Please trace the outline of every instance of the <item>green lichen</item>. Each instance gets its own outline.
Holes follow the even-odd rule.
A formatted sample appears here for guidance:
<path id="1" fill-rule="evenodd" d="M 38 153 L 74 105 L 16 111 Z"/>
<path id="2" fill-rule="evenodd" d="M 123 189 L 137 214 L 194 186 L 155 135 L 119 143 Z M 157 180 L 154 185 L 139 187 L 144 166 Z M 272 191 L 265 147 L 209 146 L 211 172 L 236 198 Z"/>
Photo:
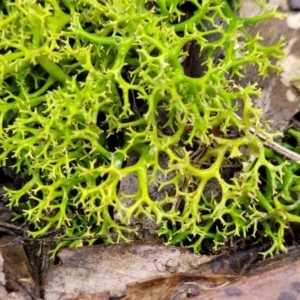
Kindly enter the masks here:
<path id="1" fill-rule="evenodd" d="M 298 207 L 287 178 L 295 178 L 286 162 L 265 148 L 262 142 L 248 130 L 252 126 L 264 133 L 264 125 L 260 120 L 261 112 L 253 107 L 251 97 L 259 94 L 254 85 L 244 87 L 234 84 L 233 77 L 241 77 L 248 64 L 256 64 L 260 76 L 266 76 L 270 68 L 279 70 L 270 58 L 282 58 L 282 40 L 273 46 L 262 46 L 259 36 L 250 36 L 245 26 L 279 15 L 274 11 L 255 18 L 243 19 L 235 15 L 227 2 L 221 0 L 185 1 L 193 4 L 194 14 L 187 20 L 182 10 L 183 0 L 170 1 L 114 0 L 60 0 L 6 0 L 1 4 L 0 23 L 0 129 L 1 161 L 4 166 L 8 158 L 15 158 L 14 168 L 28 176 L 28 182 L 19 190 L 6 189 L 10 202 L 9 207 L 19 206 L 23 212 L 15 218 L 26 218 L 31 227 L 32 236 L 37 237 L 54 228 L 66 227 L 64 237 L 103 235 L 114 231 L 120 240 L 127 240 L 123 232 L 135 230 L 115 222 L 110 211 L 114 208 L 123 224 L 130 223 L 130 218 L 143 214 L 162 225 L 159 233 L 165 236 L 168 243 L 182 244 L 188 239 L 193 250 L 200 251 L 203 240 L 211 239 L 217 247 L 233 235 L 256 234 L 257 226 L 264 228 L 264 234 L 273 240 L 272 248 L 267 253 L 285 250 L 283 236 L 288 222 L 299 222 Z M 207 56 L 204 62 L 207 70 L 201 78 L 193 78 L 185 75 L 182 63 L 186 56 L 185 47 L 190 42 L 197 43 Z M 159 183 L 163 186 L 173 184 L 176 194 L 157 202 L 150 198 L 148 189 L 149 169 L 172 175 L 168 181 Z M 135 199 L 128 208 L 117 193 L 121 179 L 135 171 L 140 184 L 136 194 L 126 196 Z M 240 175 L 225 181 L 222 175 L 222 165 L 230 163 L 234 159 L 244 166 Z M 221 186 L 221 197 L 207 199 L 204 195 L 205 187 L 212 178 Z M 190 157 L 191 151 L 206 146 L 206 154 L 195 164 Z M 139 152 L 139 160 L 133 166 L 123 166 L 131 151 Z M 261 188 L 260 168 L 265 168 L 268 180 L 268 188 Z M 168 156 L 169 166 L 164 170 L 159 164 L 160 155 Z M 219 48 L 225 52 L 224 58 L 217 63 L 213 55 Z M 243 133 L 234 139 L 225 136 L 233 128 Z M 157 117 L 160 110 L 166 113 L 165 124 L 159 124 Z M 83 241 L 77 240 L 58 245 L 80 246 Z M 179 210 L 175 207 L 179 197 L 183 199 L 183 207 Z M 212 129 L 220 126 L 221 135 L 213 136 Z M 236 117 L 238 103 L 242 108 L 241 119 Z M 217 17 L 223 21 L 223 25 L 214 24 Z M 209 39 L 210 34 L 218 37 L 213 40 Z M 248 151 L 240 151 L 243 145 Z M 138 103 L 138 112 L 133 106 Z M 112 140 L 118 141 L 111 147 Z"/>

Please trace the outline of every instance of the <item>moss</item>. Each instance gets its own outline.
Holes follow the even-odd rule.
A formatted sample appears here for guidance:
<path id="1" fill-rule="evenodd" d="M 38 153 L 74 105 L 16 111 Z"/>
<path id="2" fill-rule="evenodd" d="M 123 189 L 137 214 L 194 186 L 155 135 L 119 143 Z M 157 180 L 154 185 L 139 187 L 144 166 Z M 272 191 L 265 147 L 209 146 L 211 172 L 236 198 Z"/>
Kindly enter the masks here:
<path id="1" fill-rule="evenodd" d="M 0 129 L 1 161 L 4 166 L 7 159 L 14 156 L 16 170 L 27 174 L 30 179 L 21 190 L 5 189 L 10 199 L 9 207 L 20 206 L 23 212 L 15 218 L 26 218 L 32 229 L 31 234 L 36 237 L 53 228 L 66 227 L 64 237 L 103 235 L 115 230 L 119 240 L 126 239 L 123 232 L 135 230 L 116 223 L 111 214 L 111 209 L 116 210 L 123 223 L 129 223 L 131 218 L 142 214 L 163 224 L 159 232 L 166 237 L 168 243 L 176 244 L 192 238 L 191 248 L 200 252 L 203 240 L 211 239 L 217 247 L 233 235 L 246 235 L 250 228 L 255 235 L 258 224 L 262 224 L 266 235 L 274 241 L 268 253 L 284 250 L 283 234 L 288 222 L 299 222 L 297 208 L 288 210 L 282 199 L 293 205 L 297 202 L 285 188 L 287 164 L 272 153 L 270 158 L 266 157 L 263 143 L 248 130 L 253 125 L 258 132 L 266 132 L 260 120 L 261 112 L 253 107 L 251 97 L 260 93 L 252 86 L 242 87 L 234 84 L 233 76 L 240 77 L 248 64 L 257 64 L 260 76 L 266 76 L 270 68 L 278 70 L 270 58 L 282 58 L 282 41 L 268 47 L 261 45 L 259 36 L 250 36 L 245 26 L 267 18 L 281 16 L 274 12 L 250 19 L 239 18 L 225 1 L 218 0 L 188 1 L 194 6 L 194 14 L 187 20 L 182 9 L 183 0 L 170 1 L 114 0 L 107 1 L 35 0 L 5 0 L 0 15 L 0 102 L 1 110 Z M 187 55 L 184 47 L 191 42 L 197 44 L 206 57 L 203 63 L 207 70 L 199 79 L 185 75 L 182 63 Z M 148 169 L 162 172 L 169 180 L 160 185 L 173 184 L 177 194 L 154 202 L 148 194 Z M 127 195 L 134 200 L 128 208 L 118 196 L 119 180 L 134 172 L 140 184 L 134 195 Z M 240 176 L 225 181 L 221 175 L 222 165 L 230 163 L 234 158 L 244 166 Z M 206 184 L 216 179 L 221 190 L 221 198 L 217 201 L 203 197 Z M 196 165 L 191 158 L 191 150 L 206 147 L 206 153 Z M 126 167 L 124 162 L 131 151 L 139 152 L 139 158 L 134 165 Z M 263 166 L 266 170 L 269 185 L 264 191 L 260 187 L 260 171 Z M 160 168 L 159 155 L 167 156 L 169 161 L 168 169 Z M 233 139 L 225 137 L 232 127 L 243 134 Z M 223 49 L 225 57 L 216 63 L 214 53 L 216 49 Z M 181 196 L 184 204 L 179 212 L 173 204 Z M 236 117 L 238 99 L 243 108 L 241 119 Z M 83 242 L 78 240 L 58 245 L 79 246 Z M 164 111 L 165 117 L 163 124 L 157 119 L 158 111 Z M 212 133 L 215 127 L 220 127 L 220 135 L 215 137 Z M 193 189 L 184 184 L 186 178 L 193 183 Z M 215 24 L 215 18 L 221 18 L 223 25 Z M 240 152 L 241 146 L 247 146 L 248 152 Z M 213 40 L 208 39 L 209 35 L 218 36 Z"/>

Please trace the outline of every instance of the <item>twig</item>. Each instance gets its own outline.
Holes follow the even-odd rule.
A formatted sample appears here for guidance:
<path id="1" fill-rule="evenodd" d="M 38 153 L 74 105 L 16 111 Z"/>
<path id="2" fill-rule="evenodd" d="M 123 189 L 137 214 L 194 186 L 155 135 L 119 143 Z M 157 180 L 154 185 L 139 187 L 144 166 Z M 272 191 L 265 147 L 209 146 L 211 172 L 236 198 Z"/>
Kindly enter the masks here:
<path id="1" fill-rule="evenodd" d="M 35 300 L 39 300 L 41 298 L 39 298 L 33 294 L 30 290 L 29 286 L 25 285 L 21 280 L 17 279 L 16 280 L 16 281 L 22 288 L 31 298 Z"/>
<path id="2" fill-rule="evenodd" d="M 59 238 L 58 237 L 50 238 L 33 238 L 23 237 L 19 236 L 14 239 L 11 241 L 3 245 L 0 245 L 0 248 L 8 247 L 16 245 L 22 243 L 30 241 L 45 242 L 61 242 L 65 241 L 84 240 L 89 240 L 99 238 L 105 238 L 111 236 L 108 234 L 104 235 L 96 235 L 80 237 Z"/>
<path id="3" fill-rule="evenodd" d="M 281 154 L 287 158 L 292 160 L 300 164 L 300 155 L 286 148 L 275 142 L 270 140 L 262 134 L 258 134 L 258 137 L 265 141 L 268 147 L 269 147 L 276 152 L 280 154 Z"/>
<path id="4" fill-rule="evenodd" d="M 290 150 L 271 140 L 261 133 L 257 133 L 257 136 L 266 143 L 267 146 L 276 152 L 280 154 L 281 154 L 287 158 L 292 160 L 300 164 L 300 155 Z M 254 134 L 255 134 L 255 129 L 252 127 L 250 127 L 249 131 Z"/>
<path id="5" fill-rule="evenodd" d="M 261 133 L 256 133 L 256 131 L 254 127 L 252 126 L 250 126 L 249 131 L 254 134 L 256 134 L 259 138 L 265 142 L 267 146 L 276 152 L 280 154 L 281 154 L 287 158 L 292 160 L 300 164 L 300 155 L 290 150 L 271 140 L 263 134 Z M 242 120 L 237 114 L 234 114 L 237 119 Z"/>
<path id="6" fill-rule="evenodd" d="M 242 168 L 242 164 L 221 164 L 221 168 Z M 197 164 L 205 166 L 210 166 L 214 163 L 202 162 L 197 162 Z"/>
<path id="7" fill-rule="evenodd" d="M 17 235 L 21 233 L 24 235 L 28 232 L 27 231 L 25 228 L 12 224 L 6 222 L 0 221 L 0 233 L 1 231 L 1 230 L 5 229 L 15 233 Z"/>
<path id="8" fill-rule="evenodd" d="M 8 247 L 16 245 L 24 242 L 24 238 L 20 236 L 17 237 L 11 241 L 7 243 L 2 245 L 3 244 L 0 244 L 0 248 Z"/>
<path id="9" fill-rule="evenodd" d="M 199 161 L 200 159 L 205 153 L 207 149 L 207 147 L 203 146 L 205 147 L 202 147 L 198 148 L 195 152 L 191 154 L 190 158 L 193 163 L 195 163 Z"/>

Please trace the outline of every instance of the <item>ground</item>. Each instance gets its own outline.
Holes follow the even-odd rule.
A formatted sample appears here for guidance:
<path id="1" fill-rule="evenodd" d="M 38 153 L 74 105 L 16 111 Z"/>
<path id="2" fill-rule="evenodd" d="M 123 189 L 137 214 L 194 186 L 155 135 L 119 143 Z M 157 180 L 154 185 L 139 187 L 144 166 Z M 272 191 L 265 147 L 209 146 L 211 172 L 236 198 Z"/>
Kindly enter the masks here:
<path id="1" fill-rule="evenodd" d="M 299 273 L 299 249 L 292 246 L 299 244 L 299 226 L 291 226 L 287 229 L 286 242 L 290 251 L 286 254 L 281 254 L 263 261 L 259 253 L 269 247 L 268 243 L 252 245 L 242 239 L 232 239 L 217 251 L 213 251 L 209 245 L 205 248 L 207 252 L 199 256 L 190 253 L 185 249 L 174 247 L 168 247 L 158 244 L 159 239 L 153 239 L 153 227 L 141 219 L 139 225 L 143 230 L 137 243 L 129 245 L 116 245 L 107 247 L 100 245 L 75 249 L 63 249 L 55 259 L 50 259 L 49 251 L 55 244 L 55 232 L 39 239 L 29 239 L 26 234 L 26 228 L 22 223 L 11 222 L 12 212 L 6 207 L 7 201 L 2 187 L 19 188 L 28 180 L 21 174 L 17 174 L 6 168 L 0 168 L 0 299 L 110 299 L 188 299 L 207 299 L 211 297 L 223 299 L 243 296 L 244 300 L 253 289 L 257 292 L 253 299 L 262 295 L 260 290 L 262 286 L 264 293 L 279 294 L 278 299 L 297 299 L 300 295 L 299 280 L 292 275 Z M 286 39 L 285 49 L 287 58 L 278 63 L 283 69 L 279 75 L 271 73 L 269 79 L 261 80 L 257 78 L 255 69 L 249 68 L 241 84 L 258 82 L 262 90 L 261 97 L 254 99 L 256 106 L 263 109 L 265 118 L 273 121 L 271 130 L 284 132 L 289 126 L 299 130 L 299 106 L 300 98 L 293 77 L 300 74 L 300 13 L 291 10 L 285 0 L 275 0 L 270 5 L 280 5 L 280 9 L 288 13 L 286 20 L 269 20 L 252 29 L 252 32 L 259 32 L 264 38 L 265 44 L 272 44 L 282 36 Z M 241 14 L 256 14 L 259 8 L 251 1 L 243 1 Z M 120 189 L 134 188 L 134 178 L 125 178 Z M 197 72 L 190 67 L 198 59 L 191 57 L 188 66 L 189 72 Z M 213 291 L 206 291 L 230 283 L 230 288 Z M 80 294 L 94 294 L 93 298 L 75 298 Z M 300 7 L 299 1 L 287 1 L 294 7 Z M 278 285 L 268 289 L 270 278 Z M 212 183 L 211 189 L 218 193 L 218 187 Z M 284 281 L 286 285 L 279 285 L 283 278 L 290 278 Z M 141 240 L 155 244 L 141 244 Z M 253 277 L 247 277 L 257 275 L 258 281 Z M 154 186 L 153 193 L 158 193 Z"/>

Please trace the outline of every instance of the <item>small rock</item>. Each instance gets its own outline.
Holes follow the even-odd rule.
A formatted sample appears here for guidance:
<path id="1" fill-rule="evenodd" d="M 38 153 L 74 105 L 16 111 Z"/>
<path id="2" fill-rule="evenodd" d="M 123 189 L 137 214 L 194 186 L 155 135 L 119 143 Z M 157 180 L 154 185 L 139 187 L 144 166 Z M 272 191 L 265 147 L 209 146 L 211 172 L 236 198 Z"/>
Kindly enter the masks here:
<path id="1" fill-rule="evenodd" d="M 300 10 L 300 0 L 288 0 L 288 4 L 290 8 L 290 9 L 295 10 Z"/>

